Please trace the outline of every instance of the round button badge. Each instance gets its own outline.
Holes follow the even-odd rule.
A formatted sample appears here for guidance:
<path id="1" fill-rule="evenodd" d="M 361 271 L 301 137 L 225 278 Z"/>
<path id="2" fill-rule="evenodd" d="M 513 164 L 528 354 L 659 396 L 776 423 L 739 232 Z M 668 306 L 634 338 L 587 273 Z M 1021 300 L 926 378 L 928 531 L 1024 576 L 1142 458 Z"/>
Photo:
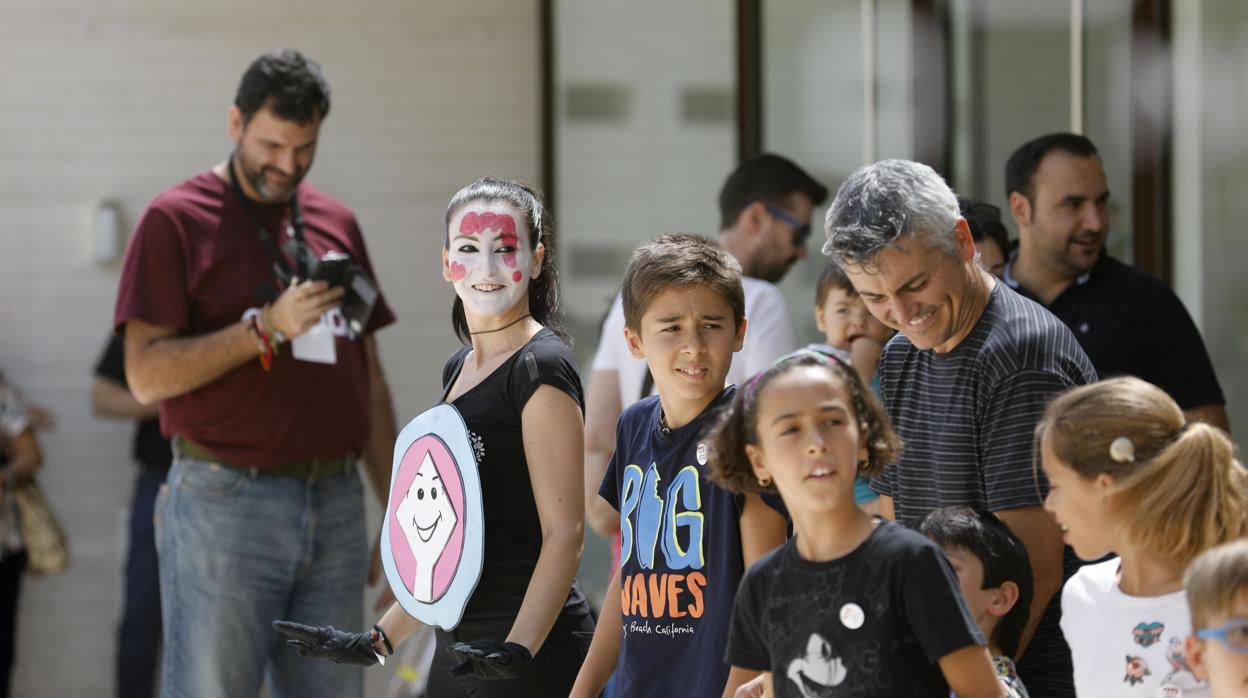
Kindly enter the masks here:
<path id="1" fill-rule="evenodd" d="M 865 614 L 862 608 L 855 603 L 851 602 L 842 606 L 839 613 L 840 619 L 844 626 L 852 630 L 860 628 L 863 624 L 865 620 Z"/>
<path id="2" fill-rule="evenodd" d="M 698 444 L 696 450 L 696 456 L 697 462 L 701 465 L 706 465 L 708 461 L 708 447 L 704 442 Z"/>

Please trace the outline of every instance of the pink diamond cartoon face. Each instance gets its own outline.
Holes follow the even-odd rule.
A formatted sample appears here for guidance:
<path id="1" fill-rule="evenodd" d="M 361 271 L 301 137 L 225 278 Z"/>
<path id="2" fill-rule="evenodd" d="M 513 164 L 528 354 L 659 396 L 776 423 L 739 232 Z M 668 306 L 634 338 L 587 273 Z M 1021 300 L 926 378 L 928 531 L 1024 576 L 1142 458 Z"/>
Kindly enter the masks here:
<path id="1" fill-rule="evenodd" d="M 388 505 L 383 530 L 383 565 L 393 593 L 406 612 L 422 622 L 448 629 L 455 627 L 480 577 L 483 548 L 483 522 L 479 474 L 469 436 L 461 416 L 452 406 L 443 403 L 419 415 L 403 428 L 397 440 Z"/>
<path id="2" fill-rule="evenodd" d="M 411 564 L 399 564 L 399 573 L 416 600 L 428 603 L 440 598 L 445 591 L 462 552 L 463 532 L 456 509 L 463 510 L 463 492 L 457 468 L 445 462 L 449 457 L 443 446 L 443 469 L 437 468 L 433 454 L 442 443 L 430 443 L 431 436 L 412 445 L 408 452 L 414 456 L 424 451 L 414 476 L 395 510 L 397 524 L 411 552 Z M 391 527 L 392 544 L 397 531 Z M 405 458 L 404 467 L 411 467 Z M 432 445 L 435 450 L 425 450 Z"/>

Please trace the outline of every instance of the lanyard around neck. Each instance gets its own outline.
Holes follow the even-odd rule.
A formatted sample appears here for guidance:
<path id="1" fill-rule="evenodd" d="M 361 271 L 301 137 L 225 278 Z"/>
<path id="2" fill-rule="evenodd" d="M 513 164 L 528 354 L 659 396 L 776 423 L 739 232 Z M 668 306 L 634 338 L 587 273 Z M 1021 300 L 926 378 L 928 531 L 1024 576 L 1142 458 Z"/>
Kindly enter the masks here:
<path id="1" fill-rule="evenodd" d="M 235 157 L 231 155 L 229 163 L 231 188 L 242 204 L 253 224 L 258 238 L 272 259 L 274 273 L 282 285 L 287 285 L 294 272 L 278 247 L 268 229 L 256 214 L 253 203 L 242 190 L 239 175 L 235 165 Z M 300 279 L 306 279 L 308 275 L 307 261 L 302 251 L 304 240 L 304 225 L 298 200 L 297 193 L 292 193 L 290 201 L 290 222 L 287 228 L 288 236 L 295 240 L 298 248 L 293 255 L 297 268 L 297 274 Z"/>

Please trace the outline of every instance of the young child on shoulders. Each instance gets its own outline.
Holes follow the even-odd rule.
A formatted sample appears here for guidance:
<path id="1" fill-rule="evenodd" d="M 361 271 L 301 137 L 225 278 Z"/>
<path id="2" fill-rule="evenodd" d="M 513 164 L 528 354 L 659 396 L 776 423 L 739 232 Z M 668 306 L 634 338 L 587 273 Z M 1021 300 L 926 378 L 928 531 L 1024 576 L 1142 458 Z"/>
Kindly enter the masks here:
<path id="1" fill-rule="evenodd" d="M 783 542 L 786 535 L 785 519 L 754 494 L 734 494 L 709 481 L 706 435 L 717 411 L 731 400 L 737 388 L 723 386 L 733 353 L 741 349 L 746 329 L 740 263 L 711 241 L 690 235 L 665 235 L 635 250 L 624 277 L 622 292 L 626 341 L 633 356 L 645 359 L 659 393 L 627 408 L 618 420 L 616 447 L 599 492 L 620 513 L 621 563 L 609 586 L 594 637 L 571 695 L 586 698 L 597 696 L 614 672 L 613 689 L 618 696 L 729 696 L 755 673 L 731 669 L 723 660 L 734 595 L 746 565 Z"/>
<path id="2" fill-rule="evenodd" d="M 1033 577 L 1025 547 L 1010 529 L 993 514 L 968 507 L 946 507 L 932 512 L 920 523 L 919 531 L 943 549 L 957 575 L 962 594 L 988 645 L 998 677 L 1010 698 L 1029 698 L 1011 658 L 1018 652 L 1033 596 Z"/>
<path id="3" fill-rule="evenodd" d="M 817 352 L 801 349 L 750 380 L 737 394 L 712 431 L 710 461 L 716 478 L 737 493 L 778 490 L 794 525 L 794 537 L 751 567 L 742 580 L 734 608 L 726 658 L 735 667 L 762 672 L 766 695 L 803 697 L 838 694 L 861 696 L 940 696 L 952 689 L 965 698 L 1003 695 L 981 632 L 960 593 L 956 575 L 941 550 L 919 533 L 869 515 L 853 504 L 854 479 L 860 473 L 875 473 L 899 453 L 901 444 L 879 403 L 848 364 Z"/>
<path id="4" fill-rule="evenodd" d="M 825 353 L 832 353 L 846 360 L 855 368 L 864 384 L 871 385 L 878 395 L 878 379 L 876 371 L 884 345 L 895 333 L 873 316 L 845 273 L 837 264 L 829 262 L 821 274 L 816 285 L 815 319 L 818 330 L 824 334 L 825 343 L 810 344 L 808 348 Z"/>
<path id="5" fill-rule="evenodd" d="M 1183 574 L 1188 564 L 1203 550 L 1248 534 L 1248 474 L 1234 456 L 1233 446 L 1225 432 L 1203 423 L 1186 423 L 1178 405 L 1162 390 L 1134 377 L 1121 377 L 1067 391 L 1052 400 L 1037 428 L 1043 470 L 1051 488 L 1044 504 L 1062 528 L 1065 541 L 1082 560 L 1096 560 L 1115 552 L 1119 557 L 1083 567 L 1063 587 L 1061 627 L 1072 654 L 1076 692 L 1082 696 L 1209 696 L 1209 688 L 1194 672 L 1184 656 L 1184 640 L 1192 630 L 1189 609 L 1183 593 Z"/>
<path id="6" fill-rule="evenodd" d="M 1214 548 L 1203 553 L 1192 562 L 1184 577 L 1193 631 L 1185 640 L 1186 660 L 1196 676 L 1208 682 L 1212 698 L 1230 698 L 1248 695 L 1248 541 L 1241 540 Z"/>
<path id="7" fill-rule="evenodd" d="M 825 343 L 813 343 L 806 348 L 842 358 L 853 366 L 864 383 L 870 385 L 876 395 L 880 395 L 879 380 L 876 372 L 883 348 L 894 332 L 873 316 L 843 270 L 836 263 L 829 262 L 819 277 L 816 288 L 815 319 L 818 330 L 824 334 Z M 869 478 L 859 477 L 855 487 L 855 502 L 869 514 L 878 514 L 878 495 L 869 487 Z"/>

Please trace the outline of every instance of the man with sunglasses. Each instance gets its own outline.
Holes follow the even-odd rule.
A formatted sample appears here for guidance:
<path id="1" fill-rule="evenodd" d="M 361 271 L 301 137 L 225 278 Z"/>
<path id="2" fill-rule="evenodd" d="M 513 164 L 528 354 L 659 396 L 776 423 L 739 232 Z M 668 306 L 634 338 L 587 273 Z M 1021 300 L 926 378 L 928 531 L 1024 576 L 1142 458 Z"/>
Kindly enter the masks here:
<path id="1" fill-rule="evenodd" d="M 794 263 L 806 257 L 812 210 L 827 200 L 828 190 L 794 162 L 779 155 L 764 153 L 745 160 L 727 177 L 719 193 L 720 227 L 718 243 L 735 257 L 742 266 L 745 297 L 746 334 L 742 350 L 734 355 L 726 383 L 739 384 L 800 345 L 791 313 L 780 291 L 775 286 Z M 589 525 L 604 536 L 618 531 L 618 514 L 597 495 L 600 480 L 614 448 L 616 422 L 625 407 L 652 393 L 653 383 L 643 360 L 631 357 L 623 336 L 624 321 L 621 300 L 618 293 L 603 325 L 588 384 L 586 411 L 586 508 Z"/>
<path id="2" fill-rule="evenodd" d="M 762 154 L 744 162 L 726 179 L 719 196 L 721 220 L 720 244 L 738 259 L 746 277 L 774 284 L 782 279 L 794 263 L 806 257 L 812 210 L 827 198 L 827 189 L 813 179 L 793 162 L 774 154 Z"/>

